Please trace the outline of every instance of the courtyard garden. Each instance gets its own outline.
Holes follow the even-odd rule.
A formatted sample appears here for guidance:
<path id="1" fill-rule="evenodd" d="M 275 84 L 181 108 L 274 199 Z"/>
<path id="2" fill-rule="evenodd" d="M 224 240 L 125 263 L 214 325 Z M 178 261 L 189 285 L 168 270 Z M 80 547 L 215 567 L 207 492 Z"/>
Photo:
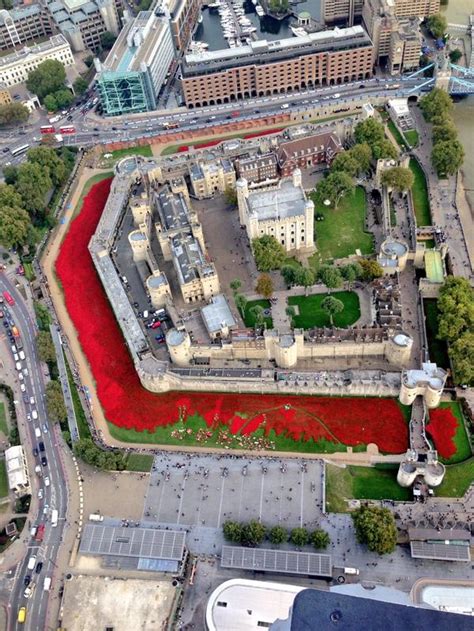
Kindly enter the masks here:
<path id="1" fill-rule="evenodd" d="M 362 255 L 368 255 L 374 253 L 373 235 L 365 231 L 366 205 L 365 190 L 357 186 L 353 194 L 342 199 L 337 209 L 329 208 L 315 201 L 315 215 L 323 220 L 315 220 L 315 237 L 317 252 L 309 259 L 316 268 L 322 263 L 355 255 L 358 249 Z"/>
<path id="2" fill-rule="evenodd" d="M 261 299 L 247 302 L 244 312 L 244 322 L 247 327 L 251 328 L 255 327 L 258 318 L 254 309 L 256 307 L 260 307 L 264 310 L 263 314 L 263 323 L 267 329 L 273 328 L 273 322 L 271 316 L 271 308 L 270 301 L 266 299 Z"/>
<path id="3" fill-rule="evenodd" d="M 460 404 L 457 402 L 442 402 L 439 407 L 429 411 L 429 420 L 426 427 L 428 435 L 432 440 L 442 462 L 446 464 L 454 464 L 459 463 L 468 459 L 472 456 L 472 451 L 466 428 L 465 422 Z"/>
<path id="4" fill-rule="evenodd" d="M 249 449 L 280 449 L 305 452 L 345 450 L 348 445 L 360 450 L 374 441 L 384 453 L 403 453 L 408 445 L 408 431 L 404 408 L 393 399 L 371 398 L 339 398 L 304 396 L 168 392 L 161 395 L 153 394 L 142 387 L 87 248 L 90 237 L 94 231 L 109 193 L 110 179 L 96 183 L 85 198 L 82 210 L 71 224 L 56 263 L 56 272 L 64 290 L 64 300 L 95 379 L 97 392 L 113 436 L 124 441 L 186 445 L 211 445 Z"/>
<path id="5" fill-rule="evenodd" d="M 424 172 L 420 164 L 415 158 L 411 158 L 409 162 L 409 167 L 414 176 L 414 182 L 412 190 L 412 195 L 416 219 L 418 227 L 425 226 L 431 226 L 432 224 L 428 192 L 427 184 Z"/>
<path id="6" fill-rule="evenodd" d="M 326 311 L 322 309 L 321 304 L 328 294 L 316 294 L 307 296 L 292 296 L 288 298 L 288 305 L 296 308 L 297 313 L 293 318 L 295 328 L 309 329 L 319 327 L 325 327 L 330 326 L 330 318 Z M 339 300 L 343 303 L 344 307 L 343 311 L 333 316 L 333 323 L 335 327 L 345 328 L 353 324 L 359 319 L 361 314 L 360 309 L 359 297 L 355 292 L 345 291 L 331 293 L 331 296 Z"/>

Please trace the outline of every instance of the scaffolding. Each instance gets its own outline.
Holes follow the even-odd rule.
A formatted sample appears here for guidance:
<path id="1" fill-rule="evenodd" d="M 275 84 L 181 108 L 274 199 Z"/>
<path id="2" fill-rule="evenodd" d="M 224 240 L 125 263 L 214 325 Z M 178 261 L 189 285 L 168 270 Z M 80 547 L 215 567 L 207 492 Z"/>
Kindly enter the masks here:
<path id="1" fill-rule="evenodd" d="M 154 109 L 155 105 L 153 96 L 150 92 L 144 73 L 135 71 L 130 71 L 120 72 L 112 71 L 110 72 L 103 72 L 99 75 L 98 84 L 103 109 L 106 116 L 114 116 L 136 112 L 145 112 Z"/>

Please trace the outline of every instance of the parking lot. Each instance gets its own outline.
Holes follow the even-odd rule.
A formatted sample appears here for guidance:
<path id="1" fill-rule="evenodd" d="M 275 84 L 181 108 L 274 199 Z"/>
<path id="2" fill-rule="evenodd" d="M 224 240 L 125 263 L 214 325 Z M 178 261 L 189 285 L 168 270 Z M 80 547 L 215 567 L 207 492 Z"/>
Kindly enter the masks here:
<path id="1" fill-rule="evenodd" d="M 299 459 L 259 458 L 249 458 L 233 456 L 207 456 L 171 454 L 156 456 L 145 501 L 143 520 L 163 525 L 186 527 L 192 531 L 187 541 L 190 549 L 197 552 L 213 553 L 220 540 L 220 529 L 226 520 L 248 521 L 252 519 L 260 520 L 266 525 L 271 526 L 280 524 L 289 529 L 300 526 L 315 528 L 321 515 L 323 465 L 319 460 L 304 461 Z"/>

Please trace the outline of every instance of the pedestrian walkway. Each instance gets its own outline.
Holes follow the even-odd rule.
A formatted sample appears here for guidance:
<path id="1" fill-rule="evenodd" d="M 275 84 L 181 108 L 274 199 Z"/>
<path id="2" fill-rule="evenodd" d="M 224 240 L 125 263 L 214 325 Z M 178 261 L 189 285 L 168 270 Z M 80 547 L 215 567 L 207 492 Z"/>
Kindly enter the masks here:
<path id="1" fill-rule="evenodd" d="M 68 377 L 63 350 L 60 334 L 55 325 L 50 324 L 50 330 L 53 341 L 55 347 L 56 355 L 63 395 L 67 412 L 67 417 L 70 435 L 73 442 L 79 441 L 79 434 L 73 400 Z"/>

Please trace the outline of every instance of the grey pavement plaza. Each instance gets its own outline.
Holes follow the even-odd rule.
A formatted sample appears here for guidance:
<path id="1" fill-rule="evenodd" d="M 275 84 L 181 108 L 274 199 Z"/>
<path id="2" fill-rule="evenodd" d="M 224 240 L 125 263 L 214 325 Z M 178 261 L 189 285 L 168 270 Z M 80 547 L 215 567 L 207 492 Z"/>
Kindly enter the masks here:
<path id="1" fill-rule="evenodd" d="M 209 553 L 215 552 L 215 543 L 221 539 L 220 532 L 223 523 L 227 520 L 247 521 L 256 519 L 269 526 L 280 524 L 289 529 L 300 526 L 315 528 L 321 519 L 322 497 L 323 463 L 319 460 L 267 458 L 249 458 L 233 456 L 205 456 L 174 454 L 156 456 L 144 505 L 144 521 L 162 525 L 184 527 L 191 531 L 187 541 L 191 550 Z"/>

